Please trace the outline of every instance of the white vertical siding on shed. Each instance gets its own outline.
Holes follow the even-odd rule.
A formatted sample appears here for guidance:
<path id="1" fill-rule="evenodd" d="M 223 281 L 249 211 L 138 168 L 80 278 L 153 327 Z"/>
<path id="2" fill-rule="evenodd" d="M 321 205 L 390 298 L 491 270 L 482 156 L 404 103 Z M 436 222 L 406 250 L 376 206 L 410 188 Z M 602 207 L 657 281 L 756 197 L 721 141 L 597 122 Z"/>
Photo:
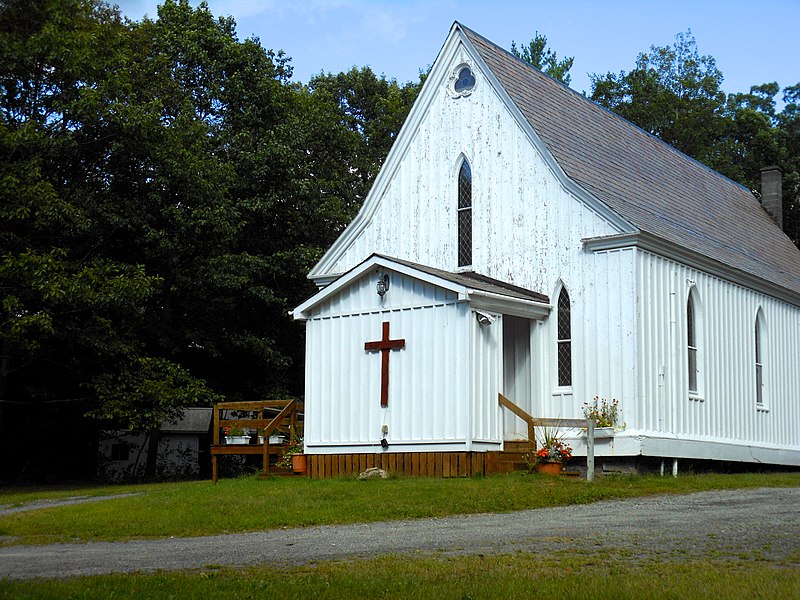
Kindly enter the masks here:
<path id="1" fill-rule="evenodd" d="M 800 309 L 765 295 L 646 252 L 638 252 L 637 269 L 640 288 L 638 319 L 640 329 L 639 352 L 641 357 L 638 399 L 635 418 L 629 420 L 628 425 L 645 432 L 674 434 L 683 439 L 705 440 L 746 445 L 800 450 L 800 350 Z M 695 288 L 700 389 L 697 398 L 690 398 L 688 385 L 686 304 L 690 287 Z M 765 323 L 764 366 L 764 410 L 756 406 L 754 325 L 758 309 L 763 310 Z"/>

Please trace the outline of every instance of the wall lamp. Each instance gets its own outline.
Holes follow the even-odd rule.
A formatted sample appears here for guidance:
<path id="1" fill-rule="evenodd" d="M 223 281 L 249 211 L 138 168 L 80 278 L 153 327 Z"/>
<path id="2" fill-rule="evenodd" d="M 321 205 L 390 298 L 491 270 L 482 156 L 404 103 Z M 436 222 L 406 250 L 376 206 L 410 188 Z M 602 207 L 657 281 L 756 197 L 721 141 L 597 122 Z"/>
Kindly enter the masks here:
<path id="1" fill-rule="evenodd" d="M 490 325 L 496 321 L 496 317 L 493 316 L 485 312 L 479 310 L 475 310 L 475 315 L 478 323 L 482 326 Z"/>
<path id="2" fill-rule="evenodd" d="M 376 286 L 377 293 L 382 299 L 390 287 L 389 277 L 388 273 L 383 275 L 379 277 Z"/>

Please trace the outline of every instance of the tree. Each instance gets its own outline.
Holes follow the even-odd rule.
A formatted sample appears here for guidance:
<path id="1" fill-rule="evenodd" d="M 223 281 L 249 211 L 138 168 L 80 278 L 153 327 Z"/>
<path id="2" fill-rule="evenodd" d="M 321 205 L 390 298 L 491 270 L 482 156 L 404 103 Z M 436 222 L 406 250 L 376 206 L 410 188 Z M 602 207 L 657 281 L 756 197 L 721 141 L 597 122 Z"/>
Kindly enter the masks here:
<path id="1" fill-rule="evenodd" d="M 798 146 L 797 86 L 784 89 L 785 109 L 776 114 L 776 98 L 780 88 L 775 82 L 752 86 L 749 92 L 725 95 L 721 88 L 723 77 L 712 56 L 700 56 L 694 39 L 690 32 L 677 34 L 674 46 L 651 47 L 649 54 L 643 53 L 638 56 L 635 69 L 628 73 L 592 75 L 592 99 L 624 117 L 682 151 L 752 190 L 760 189 L 760 168 L 776 164 L 782 168 L 784 176 L 784 230 L 795 243 L 800 245 L 800 220 Z"/>
<path id="2" fill-rule="evenodd" d="M 385 76 L 377 77 L 369 67 L 355 68 L 337 75 L 320 73 L 310 79 L 308 89 L 315 100 L 326 107 L 319 110 L 333 111 L 336 121 L 345 133 L 342 137 L 343 146 L 327 148 L 337 154 L 337 161 L 347 166 L 340 176 L 345 178 L 346 190 L 342 190 L 349 198 L 344 212 L 345 222 L 349 222 L 360 207 L 402 126 L 424 82 L 425 75 L 421 74 L 420 81 L 398 84 L 396 80 L 387 80 Z"/>
<path id="3" fill-rule="evenodd" d="M 569 86 L 571 79 L 569 72 L 573 65 L 574 57 L 567 57 L 559 61 L 556 53 L 547 47 L 547 37 L 537 32 L 534 37 L 527 45 L 519 49 L 514 41 L 512 41 L 511 48 L 511 53 L 518 58 L 530 64 L 555 79 Z"/>
<path id="4" fill-rule="evenodd" d="M 0 239 L 3 245 L 0 278 L 3 299 L 0 337 L 4 353 L 0 373 L 0 425 L 4 447 L 28 427 L 44 437 L 56 435 L 63 450 L 57 457 L 29 455 L 29 473 L 35 473 L 34 462 L 60 469 L 59 459 L 81 449 L 85 455 L 72 455 L 74 463 L 92 464 L 95 425 L 81 416 L 118 417 L 142 427 L 155 427 L 162 419 L 174 417 L 184 405 L 209 402 L 219 396 L 142 336 L 155 307 L 161 306 L 167 278 L 144 259 L 146 255 L 129 242 L 133 228 L 154 243 L 152 231 L 141 230 L 140 214 L 150 214 L 158 182 L 158 161 L 145 149 L 158 147 L 170 138 L 184 142 L 190 129 L 165 131 L 154 94 L 142 100 L 138 90 L 153 90 L 145 83 L 159 80 L 153 72 L 144 77 L 135 64 L 137 38 L 115 10 L 97 1 L 48 1 L 33 3 L 10 0 L 0 10 L 0 150 L 4 159 L 0 171 Z M 120 387 L 102 385 L 110 380 L 146 382 L 156 370 L 170 375 L 160 378 L 161 399 L 153 397 L 147 411 Z M 166 144 L 160 157 L 174 165 L 187 153 Z"/>
<path id="5" fill-rule="evenodd" d="M 777 116 L 777 136 L 781 154 L 780 164 L 784 174 L 783 184 L 784 230 L 799 248 L 800 246 L 800 81 L 794 85 L 783 89 L 784 108 Z"/>
<path id="6" fill-rule="evenodd" d="M 617 74 L 592 75 L 592 99 L 607 108 L 629 120 L 687 154 L 713 167 L 719 166 L 715 156 L 715 146 L 724 129 L 725 95 L 720 88 L 723 78 L 712 56 L 699 56 L 694 36 L 689 31 L 676 35 L 674 45 L 661 47 L 652 46 L 649 53 L 639 53 L 634 70 Z"/>
<path id="7" fill-rule="evenodd" d="M 331 109 L 291 82 L 289 60 L 281 53 L 266 51 L 256 39 L 238 40 L 232 18 L 215 19 L 204 3 L 194 9 L 186 0 L 166 0 L 156 19 L 124 23 L 116 10 L 93 0 L 52 1 L 39 3 L 7 2 L 0 13 L 0 173 L 2 257 L 0 283 L 3 292 L 0 375 L 0 438 L 12 445 L 23 420 L 38 424 L 40 433 L 58 433 L 64 456 L 91 465 L 96 446 L 89 440 L 79 458 L 63 445 L 97 429 L 100 421 L 147 431 L 178 415 L 183 406 L 206 404 L 222 397 L 254 399 L 301 390 L 297 377 L 302 355 L 302 333 L 286 312 L 314 289 L 303 276 L 343 225 L 345 194 L 337 173 L 349 173 L 346 165 L 330 159 L 324 143 L 338 144 L 344 134 Z M 64 470 L 50 455 L 30 460 Z"/>

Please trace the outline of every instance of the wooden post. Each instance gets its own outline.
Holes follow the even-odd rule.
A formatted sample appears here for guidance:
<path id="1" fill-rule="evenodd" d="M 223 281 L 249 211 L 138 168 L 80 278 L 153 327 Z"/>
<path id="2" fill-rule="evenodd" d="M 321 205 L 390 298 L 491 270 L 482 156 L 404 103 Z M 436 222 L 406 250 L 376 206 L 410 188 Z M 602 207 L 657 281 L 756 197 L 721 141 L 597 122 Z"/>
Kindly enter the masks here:
<path id="1" fill-rule="evenodd" d="M 213 404 L 213 419 L 212 442 L 212 446 L 215 446 L 219 444 L 219 410 L 217 404 Z M 216 454 L 212 452 L 212 479 L 213 483 L 217 483 L 218 479 L 218 458 Z"/>
<path id="2" fill-rule="evenodd" d="M 591 483 L 594 479 L 595 462 L 594 459 L 594 448 L 595 444 L 594 435 L 594 426 L 595 424 L 593 419 L 587 419 L 587 480 Z"/>

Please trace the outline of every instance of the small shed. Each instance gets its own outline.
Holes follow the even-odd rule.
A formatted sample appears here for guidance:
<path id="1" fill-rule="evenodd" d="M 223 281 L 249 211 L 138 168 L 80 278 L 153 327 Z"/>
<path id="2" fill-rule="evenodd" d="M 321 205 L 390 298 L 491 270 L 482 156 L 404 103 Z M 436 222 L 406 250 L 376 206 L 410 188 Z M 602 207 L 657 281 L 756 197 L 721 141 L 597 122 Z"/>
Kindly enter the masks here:
<path id="1" fill-rule="evenodd" d="M 305 447 L 307 454 L 409 453 L 422 452 L 466 453 L 501 450 L 503 442 L 503 415 L 497 400 L 506 354 L 527 356 L 528 337 L 518 338 L 525 348 L 516 348 L 513 336 L 504 343 L 502 320 L 528 323 L 545 317 L 551 309 L 547 296 L 471 272 L 454 273 L 374 254 L 294 310 L 294 318 L 307 321 L 308 346 L 306 360 L 306 414 Z"/>
<path id="2" fill-rule="evenodd" d="M 210 429 L 212 414 L 212 408 L 186 408 L 181 419 L 163 422 L 155 433 L 157 440 L 151 445 L 150 434 L 128 430 L 114 430 L 102 432 L 98 452 L 98 475 L 105 479 L 116 481 L 136 479 L 144 476 L 150 448 L 155 446 L 157 450 L 156 463 L 156 478 L 161 479 L 176 479 L 197 477 L 208 468 L 209 461 Z"/>

